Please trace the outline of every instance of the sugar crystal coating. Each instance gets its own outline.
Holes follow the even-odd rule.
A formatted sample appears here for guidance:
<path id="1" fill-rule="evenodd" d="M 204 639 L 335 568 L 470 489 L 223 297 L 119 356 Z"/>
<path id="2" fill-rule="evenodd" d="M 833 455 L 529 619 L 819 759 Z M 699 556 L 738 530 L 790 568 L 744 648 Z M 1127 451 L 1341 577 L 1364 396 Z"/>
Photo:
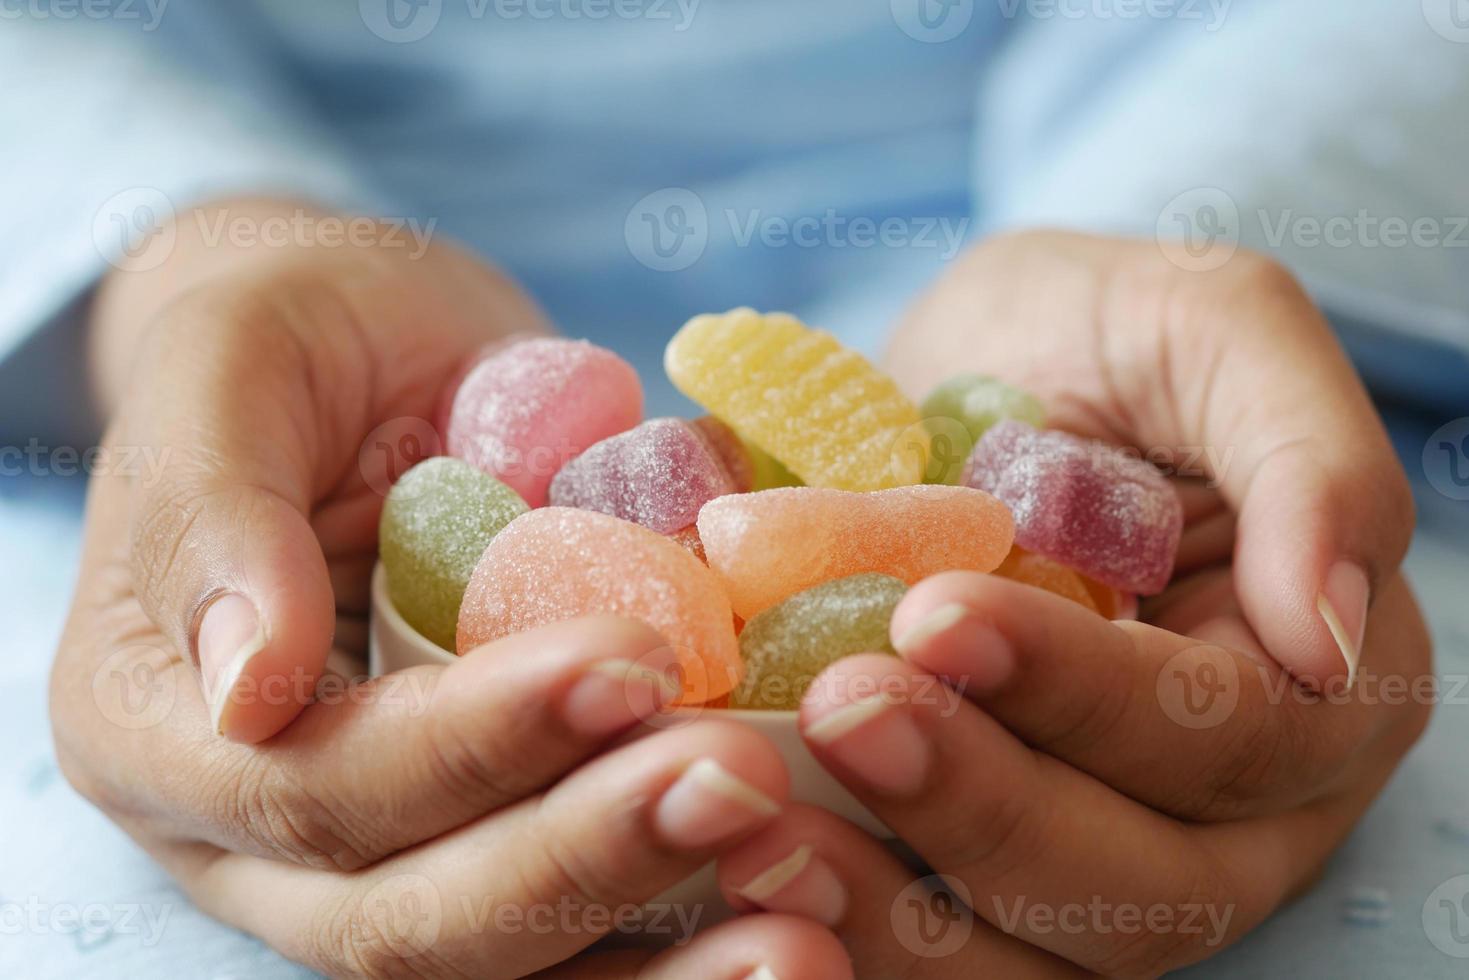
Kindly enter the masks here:
<path id="1" fill-rule="evenodd" d="M 391 489 L 384 504 L 379 525 L 379 546 L 390 598 L 403 619 L 424 636 L 445 649 L 453 649 L 461 599 L 477 561 L 492 538 L 511 521 L 529 509 L 513 489 L 464 462 L 451 457 L 435 457 L 421 461 L 405 473 Z"/>
<path id="2" fill-rule="evenodd" d="M 754 462 L 749 448 L 729 426 L 713 416 L 703 416 L 689 423 L 695 432 L 704 439 L 709 449 L 725 469 L 730 479 L 731 492 L 747 492 L 754 489 Z"/>
<path id="3" fill-rule="evenodd" d="M 988 429 L 999 421 L 1009 418 L 1017 419 L 1038 427 L 1044 424 L 1045 414 L 1041 404 L 1033 395 L 988 376 L 975 374 L 959 374 L 939 384 L 923 402 L 920 410 L 933 442 L 924 482 L 958 485 L 961 481 L 964 464 L 973 447 Z"/>
<path id="4" fill-rule="evenodd" d="M 667 375 L 681 391 L 734 428 L 744 438 L 782 462 L 807 485 L 852 490 L 872 490 L 920 482 L 924 460 L 893 455 L 905 430 L 919 423 L 917 409 L 890 380 L 859 354 L 843 347 L 828 333 L 809 329 L 787 313 L 760 314 L 746 307 L 723 314 L 694 317 L 675 335 L 664 352 Z"/>
<path id="5" fill-rule="evenodd" d="M 746 676 L 730 697 L 730 708 L 789 710 L 799 708 L 801 698 L 815 677 L 833 662 L 849 655 L 867 652 L 893 652 L 889 637 L 890 616 L 908 588 L 902 580 L 881 574 L 861 574 L 829 581 L 795 594 L 750 619 L 738 639 Z"/>
<path id="6" fill-rule="evenodd" d="M 964 484 L 988 491 L 1007 504 L 1015 516 L 1015 542 L 1030 551 L 1040 553 L 1118 590 L 1148 595 L 1162 591 L 1171 575 L 1183 521 L 1181 502 L 1167 478 L 1153 466 L 1107 444 L 1058 431 L 1041 431 L 1015 420 L 1003 420 L 987 431 L 976 446 L 965 469 Z"/>
<path id="7" fill-rule="evenodd" d="M 585 341 L 535 337 L 493 351 L 468 372 L 452 399 L 446 437 L 448 452 L 505 481 L 532 506 L 544 505 L 550 481 L 566 462 L 596 442 L 637 425 L 642 413 L 642 387 L 634 369 L 612 352 Z"/>
<path id="8" fill-rule="evenodd" d="M 668 535 L 693 523 L 704 503 L 717 496 L 733 492 L 731 478 L 706 439 L 687 422 L 672 418 L 650 419 L 629 430 L 600 441 L 566 464 L 550 483 L 549 501 L 552 506 L 575 507 L 609 514 Z"/>
<path id="9" fill-rule="evenodd" d="M 1099 608 L 1083 577 L 1071 569 L 1042 555 L 1029 552 L 1016 546 L 996 570 L 994 574 L 1042 589 L 1073 601 L 1095 612 Z"/>
<path id="10" fill-rule="evenodd" d="M 910 584 L 941 571 L 959 569 L 987 572 L 999 565 L 1012 545 L 1013 527 L 1009 511 L 991 495 L 971 488 L 921 485 L 864 493 L 809 487 L 783 488 L 716 498 L 702 508 L 697 525 L 711 567 L 721 577 L 735 612 L 746 619 L 792 594 L 831 579 L 869 572 L 888 574 Z"/>
<path id="11" fill-rule="evenodd" d="M 594 511 L 548 506 L 521 515 L 493 539 L 476 566 L 465 593 L 459 617 L 456 649 L 461 655 L 481 644 L 548 624 L 595 614 L 613 614 L 641 620 L 658 630 L 676 650 L 684 676 L 684 702 L 701 703 L 729 692 L 737 683 L 742 673 L 730 606 L 714 574 L 677 543 L 646 528 Z"/>

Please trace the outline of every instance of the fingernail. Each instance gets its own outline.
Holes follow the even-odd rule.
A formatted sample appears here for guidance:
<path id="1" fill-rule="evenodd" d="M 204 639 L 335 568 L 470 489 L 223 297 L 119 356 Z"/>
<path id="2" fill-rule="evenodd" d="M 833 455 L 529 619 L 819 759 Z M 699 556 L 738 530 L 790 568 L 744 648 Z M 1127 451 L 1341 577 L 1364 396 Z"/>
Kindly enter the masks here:
<path id="1" fill-rule="evenodd" d="M 1016 658 L 1012 645 L 993 625 L 980 619 L 963 605 L 948 604 L 933 611 L 894 642 L 894 649 L 906 659 L 954 683 L 962 681 L 966 691 L 989 692 L 1002 686 L 1014 673 Z"/>
<path id="2" fill-rule="evenodd" d="M 785 858 L 758 874 L 745 885 L 737 889 L 737 894 L 766 911 L 799 915 L 812 919 L 830 927 L 838 924 L 844 916 L 847 904 L 847 892 L 831 867 L 815 853 L 811 846 L 803 844 Z"/>
<path id="3" fill-rule="evenodd" d="M 906 710 L 878 696 L 845 705 L 819 718 L 805 729 L 806 738 L 820 746 L 850 771 L 878 791 L 897 796 L 913 795 L 922 787 L 929 763 L 930 753 L 928 742 Z"/>
<path id="4" fill-rule="evenodd" d="M 745 980 L 779 980 L 779 978 L 771 969 L 766 966 L 762 965 L 746 976 Z"/>
<path id="5" fill-rule="evenodd" d="M 253 603 L 243 596 L 235 593 L 226 593 L 213 600 L 206 610 L 199 627 L 197 639 L 198 657 L 206 699 L 210 706 L 212 725 L 217 734 L 224 734 L 225 714 L 234 690 L 249 661 L 265 647 L 267 640 L 261 620 Z"/>
<path id="6" fill-rule="evenodd" d="M 665 793 L 655 809 L 655 823 L 668 841 L 678 847 L 691 848 L 702 847 L 765 823 L 780 812 L 779 804 L 751 785 L 728 771 L 713 759 L 705 758 L 694 762 Z"/>
<path id="7" fill-rule="evenodd" d="M 905 655 L 924 646 L 932 639 L 947 632 L 968 615 L 969 611 L 965 606 L 957 603 L 947 603 L 933 610 L 894 640 L 894 647 L 898 653 Z"/>
<path id="8" fill-rule="evenodd" d="M 563 701 L 562 710 L 567 723 L 574 731 L 597 738 L 609 735 L 657 713 L 663 706 L 672 702 L 681 691 L 681 686 L 674 678 L 649 666 L 628 660 L 614 659 L 593 664 L 574 684 Z"/>
<path id="9" fill-rule="evenodd" d="M 1369 598 L 1369 582 L 1365 571 L 1353 562 L 1341 560 L 1335 563 L 1328 572 L 1322 591 L 1318 597 L 1318 610 L 1341 651 L 1348 668 L 1347 689 L 1351 689 L 1355 681 L 1359 666 Z"/>

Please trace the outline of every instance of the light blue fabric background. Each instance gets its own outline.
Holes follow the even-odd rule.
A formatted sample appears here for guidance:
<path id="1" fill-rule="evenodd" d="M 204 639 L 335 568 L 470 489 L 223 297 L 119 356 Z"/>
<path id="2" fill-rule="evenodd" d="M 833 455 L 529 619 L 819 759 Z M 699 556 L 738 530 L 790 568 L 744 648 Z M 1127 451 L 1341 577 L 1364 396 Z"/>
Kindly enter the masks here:
<path id="1" fill-rule="evenodd" d="M 427 223 L 497 260 L 526 282 L 564 329 L 626 351 L 650 382 L 652 411 L 683 410 L 658 368 L 662 343 L 689 314 L 742 304 L 794 310 L 871 349 L 907 299 L 967 238 L 1035 222 L 1153 236 L 1159 228 L 1205 233 L 1209 214 L 1233 215 L 1226 237 L 1281 256 L 1314 288 L 1383 401 L 1421 491 L 1423 525 L 1408 563 L 1429 610 L 1444 675 L 1469 675 L 1467 506 L 1433 489 L 1420 459 L 1429 431 L 1469 411 L 1469 233 L 1454 220 L 1469 213 L 1469 14 L 1461 0 L 1299 0 L 1295 3 L 1097 0 L 712 0 L 634 4 L 639 16 L 594 18 L 584 1 L 372 0 L 114 3 L 97 19 L 60 0 L 0 7 L 0 447 L 87 445 L 93 422 L 79 383 L 78 325 L 87 292 L 118 252 L 119 227 L 226 192 L 282 192 Z M 299 972 L 251 940 L 202 918 L 131 843 L 72 793 L 53 767 L 45 709 L 45 672 L 72 580 L 82 486 L 52 470 L 0 476 L 0 613 L 11 629 L 0 669 L 0 830 L 0 976 L 291 976 Z M 1432 889 L 1469 869 L 1469 694 L 1440 709 L 1432 729 L 1316 889 L 1239 946 L 1193 972 L 1201 976 L 1463 977 L 1469 964 L 1434 947 L 1421 917 Z M 1311 243 L 1308 222 L 1356 218 L 1432 220 L 1439 242 L 1395 247 L 1355 230 L 1343 245 Z M 12 928 L 18 908 L 78 909 L 100 902 L 108 928 Z M 900 233 L 884 245 L 856 229 L 888 220 Z M 757 233 L 806 228 L 816 237 L 782 243 Z"/>

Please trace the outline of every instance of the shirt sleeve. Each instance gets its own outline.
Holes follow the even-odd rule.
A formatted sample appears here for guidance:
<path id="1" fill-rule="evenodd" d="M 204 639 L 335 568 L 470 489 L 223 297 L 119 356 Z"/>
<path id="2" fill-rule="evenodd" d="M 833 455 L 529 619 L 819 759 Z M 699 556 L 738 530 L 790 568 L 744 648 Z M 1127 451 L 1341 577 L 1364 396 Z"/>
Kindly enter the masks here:
<path id="1" fill-rule="evenodd" d="M 247 4 L 181 4 L 165 8 L 130 2 L 109 18 L 7 17 L 0 38 L 0 185 L 6 196 L 0 207 L 0 441 L 32 437 L 61 415 L 75 415 L 75 404 L 62 406 L 57 391 L 80 391 L 77 326 L 92 286 L 110 269 L 127 267 L 140 236 L 202 201 L 230 194 L 281 195 L 352 210 L 373 209 L 382 199 L 312 121 L 308 103 L 289 89 L 290 75 L 276 63 L 272 35 Z M 153 9 L 167 12 L 155 22 L 148 21 Z"/>
<path id="2" fill-rule="evenodd" d="M 1324 306 L 1370 382 L 1445 406 L 1466 407 L 1463 380 L 1469 343 L 1469 186 L 1462 174 L 1469 151 L 1469 27 L 1395 0 L 1305 0 L 1293 4 L 1201 1 L 1165 5 L 1167 17 L 1033 19 L 987 73 L 979 101 L 975 194 L 988 231 L 1026 225 L 1074 227 L 1157 239 L 1167 255 L 1186 268 L 1208 269 L 1242 246 L 1271 254 L 1293 270 Z"/>

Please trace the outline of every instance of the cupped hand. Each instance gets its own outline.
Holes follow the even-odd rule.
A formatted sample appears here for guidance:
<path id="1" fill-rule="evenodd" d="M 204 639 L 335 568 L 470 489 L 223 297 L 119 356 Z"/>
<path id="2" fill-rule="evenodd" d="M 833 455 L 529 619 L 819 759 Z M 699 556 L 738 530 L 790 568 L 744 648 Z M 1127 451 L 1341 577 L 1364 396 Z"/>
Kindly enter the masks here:
<path id="1" fill-rule="evenodd" d="M 79 585 L 52 673 L 52 715 L 58 758 L 70 781 L 155 856 L 205 911 L 261 937 L 290 957 L 333 975 L 520 976 L 559 965 L 572 976 L 601 962 L 609 975 L 706 975 L 736 980 L 763 967 L 782 977 L 844 976 L 846 959 L 825 929 L 777 916 L 714 931 L 664 955 L 627 952 L 584 964 L 572 958 L 611 931 L 652 924 L 638 908 L 776 815 L 787 794 L 785 770 L 775 749 L 747 729 L 710 720 L 622 745 L 620 738 L 674 696 L 674 655 L 664 639 L 645 625 L 607 617 L 563 623 L 487 645 L 453 662 L 362 682 L 344 657 L 362 654 L 378 513 L 390 478 L 432 447 L 429 424 L 445 381 L 481 346 L 513 331 L 545 329 L 539 313 L 507 280 L 452 248 L 436 244 L 419 258 L 381 245 L 313 249 L 234 248 L 199 241 L 182 222 L 172 255 L 152 273 L 119 273 L 99 297 L 95 341 L 99 387 L 111 410 L 105 443 L 112 458 L 156 461 L 97 473 L 90 491 Z M 217 209 L 229 219 L 261 221 L 296 209 L 270 202 L 232 202 Z M 663 916 L 664 939 L 686 939 L 700 908 Z"/>
<path id="2" fill-rule="evenodd" d="M 874 840 L 819 809 L 795 808 L 721 861 L 721 882 L 741 907 L 803 914 L 835 928 L 866 975 L 942 976 L 998 967 L 1008 976 L 1151 975 L 1212 955 L 1308 886 L 1378 793 L 1425 725 L 1433 699 L 1431 649 L 1423 621 L 1398 566 L 1413 526 L 1405 481 L 1370 404 L 1319 315 L 1285 273 L 1249 255 L 1211 276 L 1174 270 L 1152 246 L 1067 235 L 1035 234 L 995 240 L 961 262 L 915 310 L 892 345 L 896 370 L 917 391 L 960 369 L 995 373 L 1044 397 L 1057 425 L 1140 449 L 1154 460 L 1198 463 L 1184 486 L 1186 526 L 1177 575 L 1165 593 L 1144 603 L 1144 622 L 1108 622 L 1063 598 L 996 577 L 950 572 L 913 587 L 893 617 L 893 639 L 902 659 L 869 655 L 841 661 L 816 681 L 804 702 L 800 723 L 810 749 L 943 880 L 950 896 L 938 900 Z"/>

